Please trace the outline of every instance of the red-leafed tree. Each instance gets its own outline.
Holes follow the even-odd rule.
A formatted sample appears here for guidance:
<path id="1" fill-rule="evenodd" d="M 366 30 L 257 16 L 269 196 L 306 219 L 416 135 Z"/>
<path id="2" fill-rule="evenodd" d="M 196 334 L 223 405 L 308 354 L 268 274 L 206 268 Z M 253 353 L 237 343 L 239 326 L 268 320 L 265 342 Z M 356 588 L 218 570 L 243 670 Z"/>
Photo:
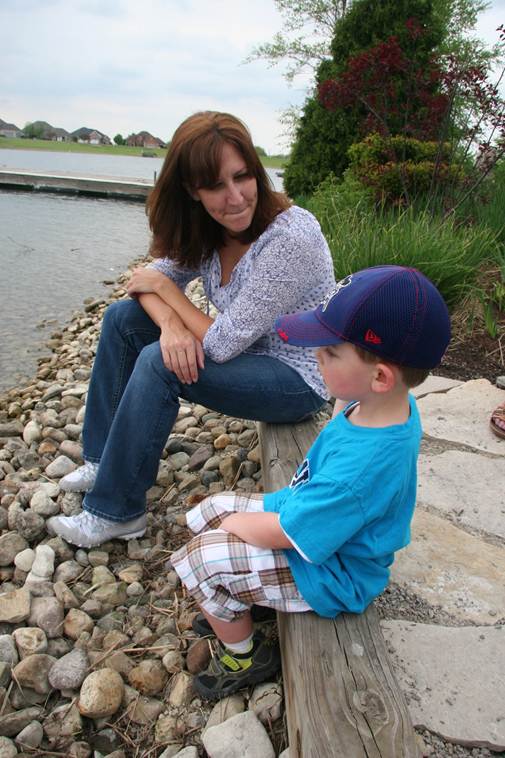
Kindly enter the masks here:
<path id="1" fill-rule="evenodd" d="M 335 113 L 345 110 L 353 112 L 361 137 L 374 133 L 380 136 L 382 161 L 366 164 L 361 156 L 371 154 L 369 142 L 362 151 L 354 151 L 355 156 L 360 154 L 359 179 L 375 189 L 379 199 L 409 202 L 411 190 L 428 189 L 433 196 L 442 187 L 449 205 L 455 203 L 455 190 L 468 192 L 489 168 L 482 159 L 480 175 L 467 170 L 473 163 L 468 156 L 485 155 L 489 164 L 499 158 L 505 144 L 505 107 L 497 86 L 488 81 L 489 70 L 485 62 L 470 64 L 457 55 L 433 55 L 422 64 L 414 49 L 428 31 L 412 16 L 404 23 L 411 46 L 401 44 L 396 34 L 347 60 L 346 66 L 337 77 L 321 82 L 318 91 L 320 102 L 328 110 Z M 405 153 L 415 151 L 412 140 L 432 142 L 432 161 L 426 161 L 425 151 L 416 150 L 423 157 L 421 170 Z M 500 41 L 505 41 L 505 34 L 500 26 Z M 393 138 L 399 135 L 406 139 L 398 141 Z M 431 171 L 431 180 L 426 181 Z"/>

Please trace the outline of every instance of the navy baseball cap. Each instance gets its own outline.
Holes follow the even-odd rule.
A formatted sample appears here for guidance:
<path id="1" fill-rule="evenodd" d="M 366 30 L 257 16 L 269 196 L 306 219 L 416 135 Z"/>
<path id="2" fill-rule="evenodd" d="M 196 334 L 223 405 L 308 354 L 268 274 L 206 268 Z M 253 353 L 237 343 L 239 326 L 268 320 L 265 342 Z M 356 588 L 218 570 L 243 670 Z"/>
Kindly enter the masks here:
<path id="1" fill-rule="evenodd" d="M 394 363 L 411 367 L 428 369 L 436 367 L 441 360 L 450 341 L 450 319 L 447 307 L 440 293 L 430 280 L 416 269 L 392 265 L 385 265 L 365 269 L 349 275 L 338 282 L 335 288 L 316 309 L 280 317 L 274 324 L 280 337 L 289 344 L 308 347 L 316 347 L 349 342 Z"/>

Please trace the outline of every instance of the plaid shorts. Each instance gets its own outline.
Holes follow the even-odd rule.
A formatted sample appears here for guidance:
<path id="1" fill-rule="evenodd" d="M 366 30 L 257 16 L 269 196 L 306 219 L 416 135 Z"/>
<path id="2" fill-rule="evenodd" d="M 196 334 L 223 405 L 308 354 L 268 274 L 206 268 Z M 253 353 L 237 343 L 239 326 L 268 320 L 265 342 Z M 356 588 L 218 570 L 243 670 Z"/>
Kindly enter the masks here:
<path id="1" fill-rule="evenodd" d="M 300 594 L 297 588 L 283 550 L 258 547 L 246 543 L 236 536 L 219 528 L 223 519 L 232 512 L 263 512 L 263 499 L 261 495 L 237 495 L 233 493 L 219 493 L 202 501 L 187 514 L 188 527 L 197 535 L 171 556 L 171 563 L 182 581 L 201 608 L 214 617 L 227 621 L 232 621 L 239 617 L 254 604 L 266 606 L 285 612 L 302 612 L 312 610 Z"/>

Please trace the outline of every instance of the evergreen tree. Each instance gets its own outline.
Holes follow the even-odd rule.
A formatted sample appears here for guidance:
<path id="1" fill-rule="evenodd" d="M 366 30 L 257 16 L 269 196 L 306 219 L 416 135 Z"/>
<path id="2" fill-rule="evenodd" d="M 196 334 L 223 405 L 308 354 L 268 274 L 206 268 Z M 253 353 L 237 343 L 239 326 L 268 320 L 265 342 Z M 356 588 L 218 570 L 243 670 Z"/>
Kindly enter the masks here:
<path id="1" fill-rule="evenodd" d="M 317 87 L 329 79 L 337 77 L 344 71 L 349 58 L 395 35 L 407 54 L 414 55 L 419 63 L 427 62 L 434 49 L 442 42 L 445 29 L 439 14 L 435 13 L 433 0 L 355 0 L 345 15 L 336 23 L 332 49 L 333 61 L 322 63 L 317 72 Z M 349 146 L 364 136 L 359 127 L 363 115 L 355 108 L 341 108 L 330 112 L 321 105 L 317 91 L 306 100 L 290 159 L 284 174 L 284 186 L 291 197 L 310 194 L 331 172 L 339 178 L 349 163 L 347 153 Z M 413 19 L 425 31 L 419 39 L 414 39 L 409 32 L 407 23 Z"/>

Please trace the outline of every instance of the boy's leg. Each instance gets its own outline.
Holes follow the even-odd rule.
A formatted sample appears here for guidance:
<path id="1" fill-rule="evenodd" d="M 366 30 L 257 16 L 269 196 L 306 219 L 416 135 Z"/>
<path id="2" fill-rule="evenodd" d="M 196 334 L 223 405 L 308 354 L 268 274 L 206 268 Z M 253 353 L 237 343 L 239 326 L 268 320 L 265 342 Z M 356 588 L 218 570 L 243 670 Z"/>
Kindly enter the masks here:
<path id="1" fill-rule="evenodd" d="M 263 511 L 263 495 L 259 493 L 249 493 L 239 495 L 233 492 L 223 492 L 205 498 L 186 514 L 187 526 L 195 535 L 211 529 L 217 529 L 228 515 L 235 512 L 254 512 Z"/>
<path id="2" fill-rule="evenodd" d="M 252 625 L 249 609 L 253 602 L 290 612 L 311 610 L 297 589 L 283 551 L 265 549 L 250 545 L 224 530 L 205 531 L 171 556 L 172 565 L 189 591 L 197 601 L 222 644 L 207 670 L 194 678 L 195 687 L 202 696 L 213 699 L 222 697 L 251 684 L 263 681 L 277 672 L 280 667 L 280 655 L 278 647 L 259 633 L 252 635 Z"/>

